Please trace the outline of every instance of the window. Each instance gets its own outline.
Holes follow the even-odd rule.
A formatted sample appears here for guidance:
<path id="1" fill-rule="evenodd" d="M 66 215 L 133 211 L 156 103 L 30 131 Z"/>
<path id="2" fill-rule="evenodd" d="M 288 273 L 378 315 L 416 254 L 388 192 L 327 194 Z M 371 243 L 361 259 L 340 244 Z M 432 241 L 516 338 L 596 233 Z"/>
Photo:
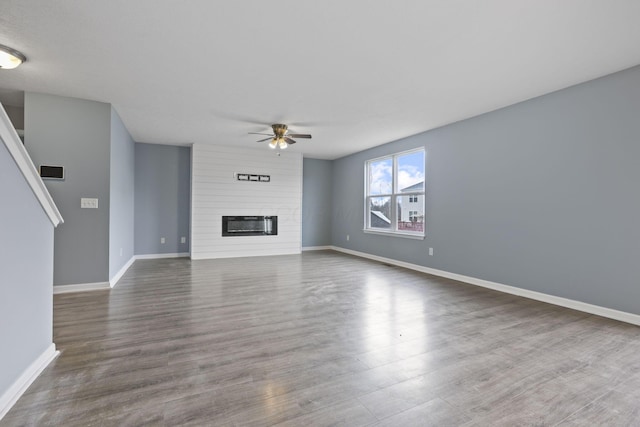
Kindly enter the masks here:
<path id="1" fill-rule="evenodd" d="M 423 238 L 424 234 L 425 164 L 425 149 L 417 149 L 367 161 L 365 165 L 366 180 L 365 199 L 365 232 L 373 232 L 392 233 L 409 237 Z"/>

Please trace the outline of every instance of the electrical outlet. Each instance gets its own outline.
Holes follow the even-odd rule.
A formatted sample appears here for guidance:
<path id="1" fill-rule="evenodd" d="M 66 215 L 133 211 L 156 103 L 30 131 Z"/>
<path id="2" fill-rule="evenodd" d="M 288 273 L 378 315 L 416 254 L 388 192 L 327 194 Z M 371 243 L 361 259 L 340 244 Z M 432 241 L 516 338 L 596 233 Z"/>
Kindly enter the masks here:
<path id="1" fill-rule="evenodd" d="M 123 248 L 120 248 L 120 252 L 119 250 L 120 256 L 123 256 Z"/>
<path id="2" fill-rule="evenodd" d="M 346 240 L 349 241 L 350 239 L 350 237 L 347 233 L 346 238 Z"/>
<path id="3" fill-rule="evenodd" d="M 160 239 L 160 243 L 163 244 L 165 244 L 165 237 L 161 237 Z"/>
<path id="4" fill-rule="evenodd" d="M 429 248 L 429 256 L 433 256 L 434 253 L 433 248 Z"/>
<path id="5" fill-rule="evenodd" d="M 181 237 L 181 242 L 182 244 L 186 243 L 186 237 L 182 236 L 184 237 Z"/>

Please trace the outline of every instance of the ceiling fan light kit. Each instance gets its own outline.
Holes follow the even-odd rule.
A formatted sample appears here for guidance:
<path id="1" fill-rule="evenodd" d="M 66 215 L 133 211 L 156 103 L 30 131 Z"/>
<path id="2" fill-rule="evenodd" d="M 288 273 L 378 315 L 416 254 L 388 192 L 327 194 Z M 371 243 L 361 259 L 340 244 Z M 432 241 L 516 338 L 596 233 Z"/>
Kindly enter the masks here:
<path id="1" fill-rule="evenodd" d="M 269 138 L 261 139 L 256 142 L 260 142 L 269 141 L 269 147 L 272 149 L 280 148 L 282 150 L 286 149 L 289 145 L 297 143 L 293 138 L 301 138 L 312 139 L 310 134 L 288 134 L 288 126 L 284 124 L 272 124 L 273 134 L 259 133 L 253 132 L 249 132 L 249 134 L 262 135 L 269 135 Z"/>
<path id="2" fill-rule="evenodd" d="M 280 138 L 274 137 L 269 143 L 269 147 L 272 149 L 278 148 L 278 147 L 283 150 L 287 148 L 288 147 L 288 143 L 287 142 L 284 138 Z"/>

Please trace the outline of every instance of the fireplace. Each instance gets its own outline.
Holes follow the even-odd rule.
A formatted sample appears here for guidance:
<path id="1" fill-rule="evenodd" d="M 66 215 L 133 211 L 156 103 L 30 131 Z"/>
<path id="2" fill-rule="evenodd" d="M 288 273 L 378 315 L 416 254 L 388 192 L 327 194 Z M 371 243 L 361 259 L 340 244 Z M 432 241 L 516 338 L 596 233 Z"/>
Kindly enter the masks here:
<path id="1" fill-rule="evenodd" d="M 222 216 L 222 236 L 226 237 L 233 236 L 254 236 L 277 235 L 277 216 Z"/>

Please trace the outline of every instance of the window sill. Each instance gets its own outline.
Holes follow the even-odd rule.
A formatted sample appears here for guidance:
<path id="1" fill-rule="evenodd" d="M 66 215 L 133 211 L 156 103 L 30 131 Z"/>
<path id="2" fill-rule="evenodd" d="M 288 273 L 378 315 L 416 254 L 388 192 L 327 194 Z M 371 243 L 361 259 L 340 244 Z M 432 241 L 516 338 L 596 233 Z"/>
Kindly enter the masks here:
<path id="1" fill-rule="evenodd" d="M 425 240 L 425 234 L 406 233 L 395 231 L 376 230 L 372 229 L 363 229 L 363 232 L 369 234 L 374 234 L 381 235 L 398 237 L 417 240 Z"/>

